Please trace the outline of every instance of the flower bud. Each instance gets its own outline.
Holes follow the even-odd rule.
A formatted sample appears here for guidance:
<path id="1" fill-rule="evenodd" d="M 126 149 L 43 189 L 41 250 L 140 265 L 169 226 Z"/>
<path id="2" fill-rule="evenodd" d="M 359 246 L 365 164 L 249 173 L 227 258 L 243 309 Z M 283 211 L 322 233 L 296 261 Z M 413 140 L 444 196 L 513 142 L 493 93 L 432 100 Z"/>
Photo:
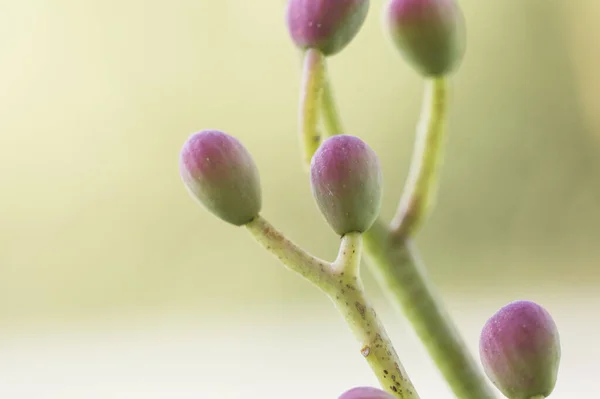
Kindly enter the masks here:
<path id="1" fill-rule="evenodd" d="M 338 399 L 395 399 L 392 395 L 381 390 L 376 388 L 368 387 L 358 387 L 347 391 L 341 395 Z"/>
<path id="2" fill-rule="evenodd" d="M 550 314 L 542 307 L 532 302 L 526 301 L 516 301 L 504 307 L 488 320 L 483 329 L 480 340 L 480 356 L 485 371 L 489 378 L 506 397 L 513 399 L 528 399 L 539 396 L 546 397 L 553 391 L 556 382 L 561 353 L 558 330 Z"/>
<path id="3" fill-rule="evenodd" d="M 369 6 L 369 0 L 289 0 L 287 11 L 287 26 L 292 39 L 297 46 L 302 49 L 312 48 L 320 50 L 324 55 L 332 55 L 339 52 L 350 43 L 357 34 L 365 21 Z"/>
<path id="4" fill-rule="evenodd" d="M 365 143 L 357 137 L 346 135 L 337 135 L 329 138 L 322 144 L 313 157 L 311 164 L 311 182 L 312 192 L 317 204 L 327 221 L 336 233 L 342 236 L 351 232 L 364 232 L 372 226 L 380 210 L 382 193 L 382 175 L 378 158 L 375 152 Z"/>
<path id="5" fill-rule="evenodd" d="M 464 19 L 456 0 L 391 0 L 387 9 L 386 18 L 393 42 L 407 60 L 424 76 L 439 76 L 447 74 L 457 67 L 465 52 L 465 36 Z"/>
<path id="6" fill-rule="evenodd" d="M 225 221 L 238 226 L 244 225 L 256 217 L 261 209 L 261 192 L 259 175 L 256 165 L 247 150 L 237 139 L 222 132 L 209 130 L 193 134 L 185 143 L 180 154 L 180 172 L 183 180 L 190 193 L 196 198 L 211 212 Z"/>

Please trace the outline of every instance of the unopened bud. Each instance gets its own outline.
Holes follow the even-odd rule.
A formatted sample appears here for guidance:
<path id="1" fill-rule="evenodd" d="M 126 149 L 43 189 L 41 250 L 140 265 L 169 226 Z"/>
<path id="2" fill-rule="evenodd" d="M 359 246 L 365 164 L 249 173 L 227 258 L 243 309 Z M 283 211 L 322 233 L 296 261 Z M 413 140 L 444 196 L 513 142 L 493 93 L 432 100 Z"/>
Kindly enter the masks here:
<path id="1" fill-rule="evenodd" d="M 546 397 L 553 391 L 556 382 L 561 353 L 558 330 L 551 316 L 544 308 L 530 301 L 516 301 L 505 306 L 487 321 L 481 334 L 480 343 L 480 356 L 485 371 L 490 379 L 504 395 L 511 399 L 528 399 L 539 396 Z"/>
<path id="2" fill-rule="evenodd" d="M 253 159 L 243 145 L 235 138 L 219 131 L 203 131 L 194 134 L 186 141 L 180 155 L 180 172 L 183 180 L 190 193 L 204 205 L 207 209 L 220 218 L 229 223 L 240 226 L 250 222 L 261 211 L 261 194 L 259 174 Z"/>
<path id="3" fill-rule="evenodd" d="M 464 19 L 456 0 L 391 0 L 386 11 L 386 18 L 393 42 L 407 60 L 424 76 L 441 76 L 447 74 L 456 68 L 462 59 L 465 51 L 465 36 Z"/>
<path id="4" fill-rule="evenodd" d="M 368 387 L 358 387 L 349 390 L 342 394 L 338 399 L 395 399 L 392 395 L 381 390 L 376 388 Z"/>
<path id="5" fill-rule="evenodd" d="M 312 192 L 317 204 L 327 221 L 336 233 L 342 236 L 351 232 L 364 232 L 371 227 L 378 215 L 381 206 L 382 188 L 382 176 L 379 160 L 375 152 L 365 143 L 357 137 L 346 135 L 337 135 L 329 138 L 322 144 L 313 157 L 311 164 L 311 182 Z"/>
<path id="6" fill-rule="evenodd" d="M 369 0 L 288 0 L 287 21 L 289 33 L 296 46 L 302 49 L 314 48 L 326 55 L 332 55 L 339 52 L 348 45 L 357 34 L 365 21 L 369 6 Z"/>

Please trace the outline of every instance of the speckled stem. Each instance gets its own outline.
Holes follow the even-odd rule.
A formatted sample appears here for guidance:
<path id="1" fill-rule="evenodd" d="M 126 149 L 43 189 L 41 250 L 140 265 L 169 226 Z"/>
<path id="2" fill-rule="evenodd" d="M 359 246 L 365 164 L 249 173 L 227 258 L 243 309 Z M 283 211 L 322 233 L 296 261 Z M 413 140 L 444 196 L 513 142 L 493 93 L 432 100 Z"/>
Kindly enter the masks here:
<path id="1" fill-rule="evenodd" d="M 415 143 L 409 174 L 397 212 L 392 221 L 392 233 L 404 237 L 412 236 L 423 223 L 434 203 L 437 184 L 437 177 L 441 168 L 447 108 L 447 84 L 445 76 L 427 80 L 425 86 L 425 92 L 420 120 L 418 125 Z"/>
<path id="2" fill-rule="evenodd" d="M 333 285 L 333 281 L 331 267 L 330 263 L 315 257 L 304 250 L 289 240 L 280 232 L 266 220 L 262 216 L 258 216 L 245 226 L 253 236 L 257 242 L 274 255 L 289 269 L 299 274 L 326 292 L 330 292 Z"/>
<path id="3" fill-rule="evenodd" d="M 359 275 L 359 268 L 362 250 L 362 236 L 358 233 L 346 234 L 342 239 L 338 256 L 334 262 L 330 263 L 316 258 L 300 248 L 286 238 L 263 218 L 259 216 L 245 226 L 262 246 L 277 257 L 286 266 L 315 284 L 329 296 L 343 316 L 360 344 L 360 351 L 385 389 L 399 399 L 418 399 L 418 396 L 403 367 L 384 328 L 378 319 L 374 310 L 365 297 L 364 290 Z"/>
<path id="4" fill-rule="evenodd" d="M 331 83 L 327 70 L 325 72 L 325 78 L 321 102 L 322 108 L 323 123 L 325 127 L 324 132 L 324 136 L 328 137 L 336 135 L 344 134 L 344 129 L 334 97 L 333 89 Z"/>
<path id="5" fill-rule="evenodd" d="M 382 223 L 378 221 L 364 236 L 367 262 L 381 287 L 391 302 L 398 304 L 404 314 L 410 322 L 458 399 L 493 399 L 495 396 L 483 374 L 461 338 L 435 291 L 417 254 L 412 240 L 400 240 Z"/>
<path id="6" fill-rule="evenodd" d="M 336 291 L 330 297 L 345 319 L 361 346 L 360 352 L 365 358 L 377 377 L 383 389 L 389 392 L 397 398 L 408 399 L 417 399 L 418 395 L 401 363 L 395 350 L 383 326 L 377 317 L 376 312 L 365 297 L 363 285 L 358 275 L 362 249 L 362 236 L 356 233 L 352 235 L 347 234 L 342 239 L 342 244 L 338 258 L 334 263 Z"/>
<path id="7" fill-rule="evenodd" d="M 313 49 L 308 49 L 304 54 L 302 83 L 301 92 L 299 118 L 300 133 L 303 152 L 303 157 L 305 166 L 309 167 L 313 155 L 318 148 L 321 142 L 321 136 L 318 130 L 319 119 L 321 107 L 321 100 L 325 76 L 325 68 L 326 58 L 319 50 Z"/>

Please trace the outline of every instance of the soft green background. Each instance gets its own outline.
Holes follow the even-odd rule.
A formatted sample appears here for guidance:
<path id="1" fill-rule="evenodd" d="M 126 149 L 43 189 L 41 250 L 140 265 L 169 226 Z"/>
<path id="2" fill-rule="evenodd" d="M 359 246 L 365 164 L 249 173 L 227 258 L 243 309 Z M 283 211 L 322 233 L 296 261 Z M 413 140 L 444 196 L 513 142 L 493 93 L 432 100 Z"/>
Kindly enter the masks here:
<path id="1" fill-rule="evenodd" d="M 137 370 L 137 380 L 128 379 L 127 369 L 114 378 L 78 365 L 98 363 L 83 355 L 90 348 L 106 354 L 106 370 L 117 364 L 136 364 L 139 356 L 120 349 L 134 342 L 181 342 L 180 330 L 200 355 L 179 363 L 174 348 L 142 355 L 141 365 L 173 361 L 180 397 L 199 397 L 216 391 L 224 398 L 263 394 L 262 398 L 331 397 L 355 383 L 374 383 L 353 350 L 353 342 L 329 305 L 313 288 L 278 265 L 241 230 L 224 224 L 192 202 L 179 180 L 177 165 L 178 150 L 191 132 L 216 127 L 237 136 L 251 151 L 262 174 L 265 216 L 297 242 L 321 257 L 333 257 L 338 239 L 328 229 L 313 203 L 297 146 L 296 111 L 300 77 L 298 57 L 287 36 L 283 19 L 284 1 L 211 0 L 141 1 L 0 0 L 0 296 L 0 370 L 10 370 L 3 398 L 95 397 L 85 387 L 103 386 L 103 398 L 172 397 L 174 388 L 158 388 L 171 373 L 158 368 Z M 600 3 L 595 0 L 461 1 L 468 24 L 468 52 L 453 82 L 448 147 L 437 209 L 417 240 L 423 256 L 473 348 L 484 319 L 504 303 L 517 298 L 537 299 L 554 313 L 568 345 L 556 397 L 595 392 L 579 367 L 596 362 L 581 337 L 597 335 L 600 267 L 600 81 L 596 73 L 600 65 Z M 392 216 L 406 175 L 422 92 L 422 81 L 396 54 L 381 27 L 382 1 L 373 1 L 367 24 L 347 50 L 330 60 L 330 70 L 347 131 L 365 139 L 381 156 L 386 182 L 383 217 Z M 409 372 L 439 398 L 450 397 L 408 329 L 380 299 L 368 274 L 367 285 L 399 336 L 415 365 Z M 33 363 L 70 375 L 77 370 L 87 376 L 79 386 L 67 378 L 46 386 L 35 378 L 46 375 L 46 368 L 34 373 Z M 231 373 L 246 375 L 245 390 L 218 370 L 225 365 Z M 268 352 L 245 350 L 256 340 L 269 346 Z M 165 327 L 171 335 L 153 335 L 157 325 Z M 302 355 L 320 347 L 317 360 Z M 336 383 L 321 365 L 335 368 Z M 120 331 L 136 328 L 133 337 Z M 75 334 L 71 340 L 60 334 L 65 331 Z"/>

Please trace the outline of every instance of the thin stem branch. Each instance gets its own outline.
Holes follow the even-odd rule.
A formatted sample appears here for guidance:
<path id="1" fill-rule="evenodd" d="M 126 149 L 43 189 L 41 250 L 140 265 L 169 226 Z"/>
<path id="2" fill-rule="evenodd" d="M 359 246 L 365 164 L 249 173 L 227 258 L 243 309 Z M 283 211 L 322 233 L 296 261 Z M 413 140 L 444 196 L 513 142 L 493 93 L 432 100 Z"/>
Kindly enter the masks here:
<path id="1" fill-rule="evenodd" d="M 461 399 L 492 399 L 496 397 L 448 315 L 433 287 L 413 244 L 410 240 L 403 241 L 394 236 L 384 224 L 378 221 L 364 236 L 366 253 L 370 269 L 390 301 L 397 304 L 410 322 L 456 396 Z"/>
<path id="2" fill-rule="evenodd" d="M 258 243 L 278 258 L 286 267 L 302 276 L 325 291 L 329 290 L 332 285 L 331 268 L 331 264 L 315 257 L 304 250 L 289 240 L 280 232 L 266 220 L 262 216 L 258 216 L 245 226 Z"/>
<path id="3" fill-rule="evenodd" d="M 313 49 L 309 49 L 304 53 L 302 84 L 300 102 L 299 119 L 300 131 L 304 162 L 306 166 L 310 166 L 312 157 L 318 148 L 321 142 L 321 136 L 318 129 L 321 105 L 321 100 L 325 76 L 325 67 L 326 61 L 325 57 L 319 50 Z"/>
<path id="4" fill-rule="evenodd" d="M 324 136 L 330 137 L 336 135 L 344 134 L 344 129 L 334 96 L 333 90 L 327 69 L 326 71 L 321 102 L 321 106 L 323 119 L 323 123 L 325 127 L 324 132 L 325 132 Z"/>
<path id="5" fill-rule="evenodd" d="M 394 234 L 404 237 L 413 236 L 417 229 L 421 226 L 434 202 L 437 183 L 437 178 L 441 164 L 443 148 L 447 107 L 447 87 L 446 78 L 440 77 L 426 81 L 426 88 L 420 121 L 417 130 L 414 150 L 408 177 L 396 215 L 392 221 L 392 230 Z"/>
<path id="6" fill-rule="evenodd" d="M 336 260 L 332 264 L 333 272 L 339 272 L 343 271 L 346 275 L 358 276 L 359 268 L 362 255 L 362 235 L 357 232 L 349 233 L 342 237 L 340 246 Z"/>
<path id="7" fill-rule="evenodd" d="M 323 290 L 329 296 L 343 316 L 361 346 L 360 351 L 372 369 L 384 389 L 391 393 L 396 399 L 415 399 L 419 398 L 383 326 L 377 317 L 373 308 L 367 301 L 359 274 L 359 268 L 362 250 L 362 236 L 358 233 L 347 234 L 343 237 L 337 259 L 331 263 L 320 260 L 309 254 L 287 239 L 263 218 L 259 216 L 245 226 L 263 247 L 276 256 L 290 269 L 302 275 Z"/>

